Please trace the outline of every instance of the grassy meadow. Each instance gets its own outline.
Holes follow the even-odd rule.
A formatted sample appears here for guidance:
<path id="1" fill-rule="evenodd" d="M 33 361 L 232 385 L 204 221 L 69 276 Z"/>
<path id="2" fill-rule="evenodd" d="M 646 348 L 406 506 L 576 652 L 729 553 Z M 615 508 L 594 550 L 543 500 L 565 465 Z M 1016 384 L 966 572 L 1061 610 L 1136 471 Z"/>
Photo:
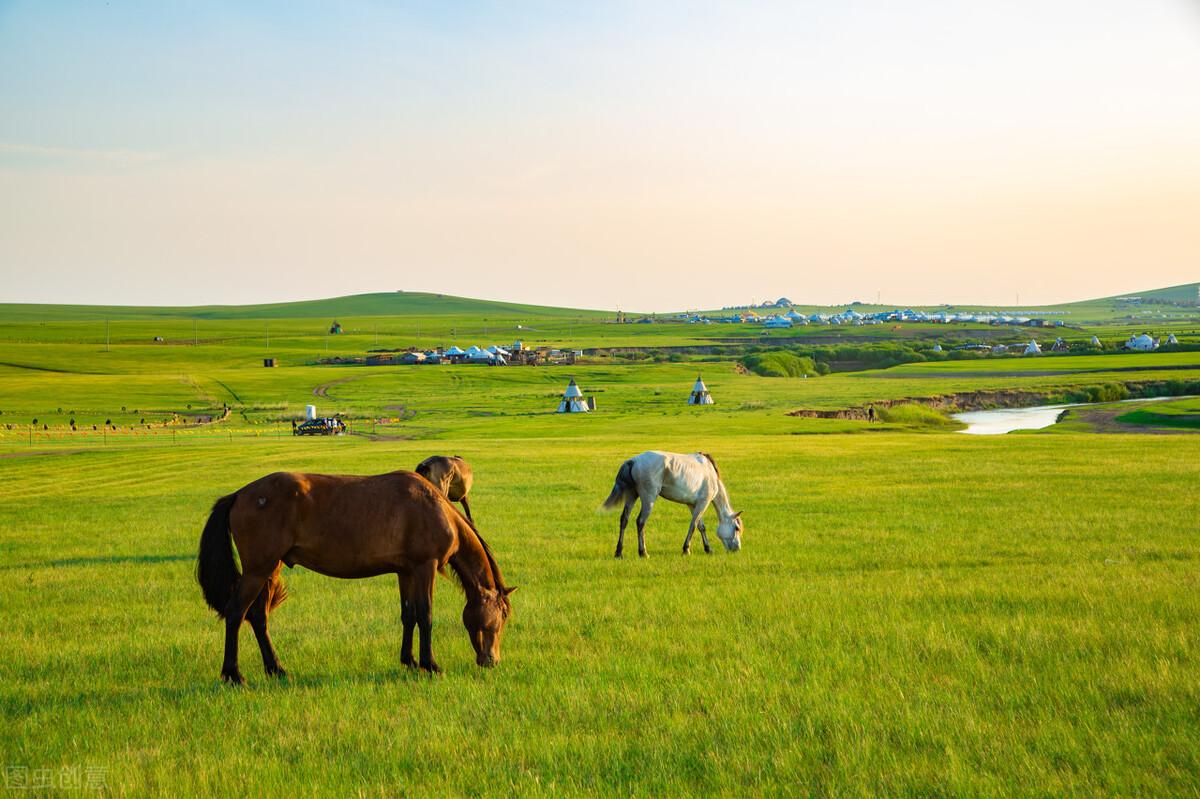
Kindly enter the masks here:
<path id="1" fill-rule="evenodd" d="M 985 437 L 954 433 L 940 416 L 906 406 L 876 423 L 786 416 L 794 408 L 838 409 L 876 401 L 987 389 L 1047 389 L 1197 376 L 1200 352 L 925 363 L 803 379 L 747 375 L 726 360 L 509 368 L 312 366 L 322 343 L 351 355 L 373 346 L 373 332 L 303 336 L 329 320 L 260 309 L 195 323 L 205 334 L 187 344 L 188 318 L 130 316 L 95 337 L 96 320 L 0 314 L 0 612 L 8 622 L 0 630 L 0 759 L 8 770 L 90 769 L 113 795 L 797 795 L 1194 795 L 1200 792 L 1200 554 L 1196 533 L 1200 440 L 1191 430 L 1095 435 L 1082 420 L 1052 431 Z M 336 581 L 299 569 L 284 572 L 292 596 L 272 617 L 272 634 L 289 680 L 267 681 L 250 630 L 242 631 L 243 690 L 218 683 L 223 628 L 204 604 L 193 576 L 198 537 L 212 500 L 274 469 L 366 474 L 408 467 L 432 452 L 460 453 L 476 467 L 472 508 L 510 584 L 520 586 L 498 668 L 478 670 L 459 618 L 463 598 L 452 580 L 438 580 L 434 650 L 445 673 L 432 679 L 399 666 L 399 601 L 395 579 Z M 649 448 L 712 452 L 747 527 L 742 552 L 680 555 L 687 510 L 660 501 L 648 526 L 649 559 L 612 559 L 617 517 L 596 512 L 623 458 Z M 350 418 L 353 436 L 293 439 L 289 422 L 308 403 Z M 595 415 L 551 413 L 570 374 L 599 402 Z M 517 307 L 509 321 L 560 333 L 563 346 L 571 314 Z M 427 331 L 478 327 L 479 315 L 458 309 L 428 316 Z M 614 334 L 654 348 L 669 325 L 622 326 Z M 692 409 L 682 403 L 700 371 L 718 405 Z M 1192 421 L 1200 405 L 1179 398 L 1143 410 Z M 267 318 L 284 366 L 260 368 Z M 178 325 L 177 343 L 146 343 L 157 323 Z M 587 337 L 614 327 L 593 320 L 577 328 Z M 414 318 L 395 316 L 392 331 L 409 330 Z M 196 422 L 229 406 L 228 420 Z M 107 418 L 118 431 L 90 431 Z"/>

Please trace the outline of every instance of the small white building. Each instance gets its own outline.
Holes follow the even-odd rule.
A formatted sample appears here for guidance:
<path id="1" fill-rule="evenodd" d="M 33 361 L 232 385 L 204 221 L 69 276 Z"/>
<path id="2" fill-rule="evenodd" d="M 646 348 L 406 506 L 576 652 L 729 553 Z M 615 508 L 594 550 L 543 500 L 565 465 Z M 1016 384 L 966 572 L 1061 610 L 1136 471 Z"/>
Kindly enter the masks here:
<path id="1" fill-rule="evenodd" d="M 1158 347 L 1158 342 L 1147 334 L 1143 334 L 1136 336 L 1131 335 L 1124 345 L 1127 350 L 1145 352 L 1152 351 Z"/>
<path id="2" fill-rule="evenodd" d="M 698 376 L 688 400 L 688 405 L 712 405 L 714 402 L 706 386 L 699 375 Z"/>
<path id="3" fill-rule="evenodd" d="M 588 404 L 584 399 L 581 391 L 573 378 L 572 378 L 560 401 L 557 411 L 559 413 L 585 413 L 589 411 Z"/>
<path id="4" fill-rule="evenodd" d="M 764 328 L 791 328 L 793 325 L 792 320 L 781 316 L 768 318 L 764 324 Z"/>

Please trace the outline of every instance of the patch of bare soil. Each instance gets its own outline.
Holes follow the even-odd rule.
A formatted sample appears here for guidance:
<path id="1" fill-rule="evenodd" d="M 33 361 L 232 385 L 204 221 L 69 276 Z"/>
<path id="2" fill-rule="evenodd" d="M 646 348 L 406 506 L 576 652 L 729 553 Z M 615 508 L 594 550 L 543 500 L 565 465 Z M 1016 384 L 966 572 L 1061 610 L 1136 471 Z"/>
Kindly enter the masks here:
<path id="1" fill-rule="evenodd" d="M 315 387 L 312 392 L 314 396 L 321 397 L 328 397 L 328 390 L 334 386 L 359 379 L 364 375 L 357 375 L 341 378 Z"/>

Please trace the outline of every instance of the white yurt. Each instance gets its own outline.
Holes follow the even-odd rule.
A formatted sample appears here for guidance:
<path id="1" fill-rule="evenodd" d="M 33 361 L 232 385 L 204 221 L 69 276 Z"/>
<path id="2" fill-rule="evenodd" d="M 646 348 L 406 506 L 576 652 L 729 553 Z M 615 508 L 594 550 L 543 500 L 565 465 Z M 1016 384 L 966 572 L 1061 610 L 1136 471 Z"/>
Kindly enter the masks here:
<path id="1" fill-rule="evenodd" d="M 1146 334 L 1142 334 L 1137 336 L 1131 336 L 1125 345 L 1126 349 L 1137 351 L 1151 351 L 1157 348 L 1158 344 L 1153 338 Z"/>
<path id="2" fill-rule="evenodd" d="M 688 405 L 712 405 L 714 402 L 706 386 L 699 375 L 698 376 L 688 400 Z"/>
<path id="3" fill-rule="evenodd" d="M 574 378 L 572 378 L 568 386 L 561 399 L 557 412 L 560 413 L 588 412 L 589 408 Z"/>
<path id="4" fill-rule="evenodd" d="M 1041 349 L 1036 340 L 1031 340 L 1024 350 L 1024 355 L 1041 354 Z"/>

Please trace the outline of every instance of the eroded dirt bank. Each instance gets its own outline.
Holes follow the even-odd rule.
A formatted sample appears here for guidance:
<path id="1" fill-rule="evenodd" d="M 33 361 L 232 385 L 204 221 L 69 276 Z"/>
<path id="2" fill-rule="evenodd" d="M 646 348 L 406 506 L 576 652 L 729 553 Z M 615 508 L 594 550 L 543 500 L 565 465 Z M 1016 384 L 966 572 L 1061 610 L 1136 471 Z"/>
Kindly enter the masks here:
<path id="1" fill-rule="evenodd" d="M 918 404 L 949 412 L 981 410 L 996 408 L 1013 408 L 1081 401 L 1068 396 L 1070 392 L 1079 391 L 1080 386 L 1064 386 L 1037 390 L 1011 389 L 981 390 L 933 396 L 886 399 L 844 409 L 799 409 L 788 412 L 789 416 L 813 418 L 859 420 L 864 421 L 870 420 L 870 408 L 879 409 L 908 404 Z M 1161 396 L 1166 397 L 1179 395 L 1179 383 L 1172 381 L 1134 381 L 1120 383 L 1128 393 L 1128 398 Z"/>

